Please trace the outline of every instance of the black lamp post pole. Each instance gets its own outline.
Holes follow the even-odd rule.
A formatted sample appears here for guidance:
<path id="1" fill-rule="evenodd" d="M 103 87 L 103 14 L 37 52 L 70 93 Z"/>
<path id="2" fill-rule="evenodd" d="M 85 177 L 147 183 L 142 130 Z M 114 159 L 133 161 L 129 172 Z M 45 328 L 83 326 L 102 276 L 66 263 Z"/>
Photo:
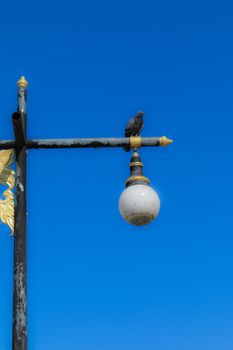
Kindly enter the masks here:
<path id="1" fill-rule="evenodd" d="M 26 260 L 26 151 L 26 145 L 25 141 L 26 135 L 26 106 L 27 84 L 25 80 L 25 82 L 21 79 L 18 83 L 18 104 L 17 108 L 18 112 L 13 114 L 12 119 L 15 136 L 16 171 L 15 209 L 15 225 L 14 248 L 14 272 L 13 295 L 13 335 L 12 350 L 27 350 L 27 309 Z"/>
<path id="2" fill-rule="evenodd" d="M 49 148 L 107 148 L 116 147 L 136 149 L 141 147 L 160 146 L 165 146 L 173 142 L 165 136 L 159 137 L 147 137 L 143 138 L 139 137 L 121 138 L 99 138 L 59 139 L 34 139 L 28 140 L 26 133 L 26 119 L 27 113 L 26 109 L 27 89 L 27 82 L 23 76 L 18 82 L 17 112 L 12 115 L 12 120 L 15 137 L 15 140 L 0 140 L 0 150 L 14 149 L 16 157 L 16 183 L 15 198 L 14 221 L 14 274 L 13 297 L 13 335 L 12 350 L 27 350 L 27 298 L 26 259 L 26 163 L 27 149 Z M 131 163 L 131 166 L 138 166 L 133 168 L 134 173 L 137 169 L 142 176 L 142 170 L 136 167 L 143 165 L 139 162 L 140 158 L 133 158 L 134 163 Z"/>

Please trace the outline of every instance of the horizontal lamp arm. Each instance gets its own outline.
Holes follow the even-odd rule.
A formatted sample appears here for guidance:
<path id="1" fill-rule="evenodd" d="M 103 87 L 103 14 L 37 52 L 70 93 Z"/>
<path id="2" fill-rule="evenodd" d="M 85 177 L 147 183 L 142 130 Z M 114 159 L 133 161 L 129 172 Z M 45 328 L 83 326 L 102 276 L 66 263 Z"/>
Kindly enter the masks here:
<path id="1" fill-rule="evenodd" d="M 135 138 L 133 137 L 129 138 L 80 138 L 48 139 L 26 139 L 26 146 L 28 149 L 51 148 L 99 148 L 122 147 L 131 146 L 131 148 L 134 148 L 134 143 L 131 141 Z M 137 148 L 142 147 L 165 146 L 173 142 L 169 139 L 164 136 L 162 137 L 134 137 L 140 140 L 140 145 L 137 141 Z M 15 148 L 15 141 L 9 140 L 0 141 L 0 149 L 6 149 Z"/>

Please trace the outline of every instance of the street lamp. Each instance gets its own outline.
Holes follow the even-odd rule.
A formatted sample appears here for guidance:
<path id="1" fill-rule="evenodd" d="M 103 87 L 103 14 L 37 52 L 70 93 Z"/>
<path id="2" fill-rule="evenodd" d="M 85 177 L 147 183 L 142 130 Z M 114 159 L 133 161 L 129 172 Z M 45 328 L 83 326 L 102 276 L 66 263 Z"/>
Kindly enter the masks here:
<path id="1" fill-rule="evenodd" d="M 140 137 L 136 136 L 120 138 L 96 138 L 62 139 L 27 139 L 26 116 L 27 118 L 27 88 L 28 84 L 25 78 L 21 77 L 17 84 L 18 88 L 17 103 L 17 112 L 12 114 L 12 118 L 15 140 L 4 140 L 0 141 L 0 184 L 9 186 L 2 195 L 6 198 L 0 201 L 0 217 L 1 221 L 9 226 L 14 237 L 14 272 L 13 295 L 13 315 L 12 350 L 27 350 L 27 286 L 26 269 L 27 265 L 26 252 L 26 163 L 27 153 L 29 149 L 54 148 L 105 148 L 120 147 L 124 149 L 129 148 L 134 149 L 130 164 L 130 176 L 126 181 L 126 187 L 121 196 L 119 202 L 119 207 L 121 214 L 126 221 L 135 225 L 142 225 L 147 224 L 153 220 L 158 214 L 160 206 L 160 202 L 157 194 L 149 185 L 149 180 L 144 176 L 142 171 L 143 165 L 137 151 L 140 147 L 165 146 L 173 141 L 164 136 L 160 137 Z M 16 165 L 16 169 L 15 173 L 10 167 L 15 160 Z M 15 194 L 14 196 L 12 190 L 15 185 Z"/>
<path id="2" fill-rule="evenodd" d="M 126 181 L 126 189 L 122 193 L 119 200 L 119 209 L 122 216 L 128 223 L 138 226 L 142 226 L 148 224 L 155 219 L 159 212 L 160 208 L 160 201 L 157 193 L 150 186 L 150 182 L 148 178 L 143 175 L 143 164 L 135 147 L 129 166 L 130 166 L 130 177 Z"/>

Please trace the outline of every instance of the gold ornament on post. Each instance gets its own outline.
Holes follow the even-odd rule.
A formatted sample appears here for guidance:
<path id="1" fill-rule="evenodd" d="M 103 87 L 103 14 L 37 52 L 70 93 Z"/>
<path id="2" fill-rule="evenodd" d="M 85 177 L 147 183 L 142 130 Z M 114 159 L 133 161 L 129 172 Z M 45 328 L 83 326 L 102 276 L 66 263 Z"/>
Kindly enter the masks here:
<path id="1" fill-rule="evenodd" d="M 131 148 L 135 150 L 141 147 L 142 141 L 141 136 L 130 136 L 130 148 Z"/>
<path id="2" fill-rule="evenodd" d="M 5 150 L 0 151 L 0 184 L 10 186 L 3 193 L 4 199 L 0 201 L 0 219 L 3 223 L 8 225 L 11 230 L 11 237 L 14 233 L 14 195 L 12 191 L 14 187 L 15 183 L 14 171 L 10 167 L 15 160 L 15 153 L 13 149 Z"/>
<path id="3" fill-rule="evenodd" d="M 27 88 L 28 84 L 28 83 L 24 76 L 20 76 L 22 77 L 17 81 L 17 85 L 18 87 L 22 87 Z"/>
<path id="4" fill-rule="evenodd" d="M 174 140 L 167 138 L 169 137 L 163 136 L 161 136 L 159 142 L 160 140 L 160 146 L 164 147 L 174 142 L 172 141 Z"/>

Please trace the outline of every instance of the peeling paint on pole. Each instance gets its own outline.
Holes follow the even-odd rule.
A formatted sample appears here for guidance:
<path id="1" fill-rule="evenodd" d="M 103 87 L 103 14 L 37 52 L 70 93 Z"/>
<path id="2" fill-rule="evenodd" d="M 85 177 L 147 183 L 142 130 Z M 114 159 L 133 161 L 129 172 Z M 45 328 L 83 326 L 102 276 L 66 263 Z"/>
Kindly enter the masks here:
<path id="1" fill-rule="evenodd" d="M 117 147 L 119 148 L 123 148 L 130 145 L 130 138 L 67 138 L 63 139 L 30 139 L 26 140 L 26 145 L 27 149 L 52 148 L 113 148 Z M 141 147 L 149 147 L 160 146 L 160 141 L 161 137 L 141 137 Z M 4 140 L 0 142 L 0 149 L 16 148 L 15 141 L 11 140 Z"/>
<path id="2" fill-rule="evenodd" d="M 26 86 L 18 86 L 18 113 L 13 114 L 12 118 L 15 136 L 16 169 L 16 180 L 15 203 L 15 224 L 14 247 L 14 275 L 13 298 L 13 333 L 12 350 L 27 350 L 27 288 L 26 281 L 27 283 L 26 274 L 26 146 L 25 142 L 26 130 Z"/>

